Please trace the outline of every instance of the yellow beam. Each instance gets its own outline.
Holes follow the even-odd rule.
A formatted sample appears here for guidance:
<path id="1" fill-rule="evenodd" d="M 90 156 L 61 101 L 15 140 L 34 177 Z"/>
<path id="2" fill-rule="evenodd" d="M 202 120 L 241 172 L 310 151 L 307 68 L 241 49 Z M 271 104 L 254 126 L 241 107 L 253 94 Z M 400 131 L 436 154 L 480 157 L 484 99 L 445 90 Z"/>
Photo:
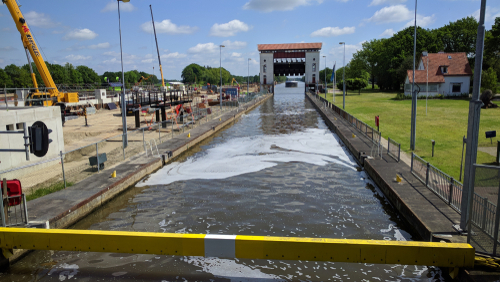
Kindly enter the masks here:
<path id="1" fill-rule="evenodd" d="M 23 249 L 126 253 L 190 256 L 197 256 L 230 258 L 293 260 L 325 261 L 363 263 L 419 265 L 446 267 L 473 267 L 475 254 L 474 248 L 468 244 L 404 241 L 364 240 L 255 236 L 202 234 L 150 233 L 146 232 L 105 231 L 83 230 L 61 230 L 10 228 L 0 228 L 0 248 L 5 249 Z"/>

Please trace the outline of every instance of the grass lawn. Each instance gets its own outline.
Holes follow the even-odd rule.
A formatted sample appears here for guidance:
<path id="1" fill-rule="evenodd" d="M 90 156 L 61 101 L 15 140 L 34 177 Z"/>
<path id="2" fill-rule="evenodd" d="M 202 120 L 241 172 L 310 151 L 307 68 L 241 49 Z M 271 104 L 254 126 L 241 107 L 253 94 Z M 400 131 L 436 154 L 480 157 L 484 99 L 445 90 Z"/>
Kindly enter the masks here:
<path id="1" fill-rule="evenodd" d="M 39 198 L 44 196 L 64 189 L 64 182 L 58 182 L 48 187 L 42 188 L 36 190 L 32 193 L 27 196 L 26 195 L 26 200 L 29 201 Z M 73 185 L 73 183 L 71 182 L 67 182 L 67 187 L 69 187 Z"/>
<path id="2" fill-rule="evenodd" d="M 469 101 L 465 100 L 439 99 L 429 99 L 426 116 L 426 101 L 419 99 L 417 103 L 417 117 L 416 148 L 415 153 L 432 164 L 458 180 L 459 178 L 463 136 L 467 134 L 467 128 L 469 105 Z M 393 100 L 397 93 L 384 93 L 377 90 L 366 89 L 361 91 L 361 95 L 356 92 L 347 92 L 345 110 L 375 128 L 375 116 L 380 115 L 380 130 L 384 138 L 390 138 L 401 144 L 401 149 L 410 153 L 411 100 Z M 493 145 L 485 136 L 485 131 L 496 130 L 500 135 L 500 107 L 493 109 L 481 109 L 479 140 L 479 147 L 496 147 L 498 137 L 493 139 Z M 478 157 L 477 162 L 481 164 L 491 164 L 495 161 L 495 157 L 483 152 L 478 151 Z M 336 91 L 335 104 L 342 108 L 343 97 L 341 91 Z M 435 156 L 431 157 L 432 150 L 431 139 L 435 140 Z M 334 94 L 328 93 L 327 98 L 331 102 Z"/>

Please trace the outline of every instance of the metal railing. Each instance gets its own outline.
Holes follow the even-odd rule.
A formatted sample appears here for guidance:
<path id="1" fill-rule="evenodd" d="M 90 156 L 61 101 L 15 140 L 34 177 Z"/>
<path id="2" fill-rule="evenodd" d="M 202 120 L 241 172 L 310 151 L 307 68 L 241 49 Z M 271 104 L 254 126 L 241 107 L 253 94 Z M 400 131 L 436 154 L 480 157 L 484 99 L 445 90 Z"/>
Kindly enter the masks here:
<path id="1" fill-rule="evenodd" d="M 401 145 L 392 139 L 388 137 L 388 141 L 387 154 L 397 161 L 398 162 L 400 161 L 401 149 Z"/>
<path id="2" fill-rule="evenodd" d="M 495 224 L 499 216 L 497 209 L 498 205 L 498 200 L 496 206 L 492 201 L 491 195 L 497 196 L 500 190 L 500 167 L 487 166 L 475 164 L 475 175 L 473 201 L 470 216 L 471 223 L 474 225 L 476 235 L 484 238 L 476 240 L 476 244 L 481 245 L 485 245 L 485 241 L 491 240 L 498 241 L 498 232 L 494 232 L 499 229 Z M 437 168 L 412 152 L 411 167 L 411 173 L 433 192 L 451 207 L 459 213 L 461 213 L 461 205 L 463 185 L 455 179 Z M 496 244 L 490 242 L 483 248 L 485 253 L 494 254 L 487 249 Z M 482 173 L 487 175 L 482 177 L 480 173 L 478 173 L 478 169 L 493 171 L 493 173 Z"/>
<path id="3" fill-rule="evenodd" d="M 412 151 L 411 158 L 411 173 L 424 184 L 428 188 L 459 213 L 461 212 L 460 207 L 463 187 L 461 183 L 457 181 L 452 177 L 437 168 L 414 153 Z"/>
<path id="4" fill-rule="evenodd" d="M 322 102 L 327 107 L 331 109 L 350 124 L 352 126 L 358 130 L 362 134 L 368 138 L 371 139 L 374 144 L 379 144 L 381 139 L 381 133 L 357 118 L 340 108 L 330 102 L 319 95 L 315 93 L 310 92 L 310 94 L 318 100 Z"/>

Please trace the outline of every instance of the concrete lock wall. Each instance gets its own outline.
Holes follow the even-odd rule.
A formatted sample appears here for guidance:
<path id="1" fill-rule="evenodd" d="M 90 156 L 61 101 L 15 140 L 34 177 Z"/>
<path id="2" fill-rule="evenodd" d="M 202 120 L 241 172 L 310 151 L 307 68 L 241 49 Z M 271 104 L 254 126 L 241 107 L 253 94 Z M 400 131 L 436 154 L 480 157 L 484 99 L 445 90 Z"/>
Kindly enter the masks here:
<path id="1" fill-rule="evenodd" d="M 265 84 L 273 84 L 274 82 L 274 54 L 272 53 L 260 53 L 260 84 L 264 84 L 264 76 L 266 76 L 266 82 Z"/>
<path id="2" fill-rule="evenodd" d="M 48 129 L 53 130 L 48 137 L 53 140 L 45 157 L 40 158 L 30 153 L 30 161 L 26 161 L 26 157 L 25 153 L 17 152 L 0 152 L 0 171 L 6 170 L 52 158 L 58 156 L 60 151 L 64 151 L 64 140 L 61 117 L 60 107 L 20 107 L 12 109 L 0 108 L 0 131 L 16 131 L 23 130 L 22 123 L 25 122 L 26 126 L 30 126 L 37 121 L 41 121 L 45 123 Z M 24 149 L 24 140 L 22 134 L 0 134 L 0 149 Z"/>
<path id="3" fill-rule="evenodd" d="M 313 79 L 312 79 L 314 74 L 315 75 L 316 83 L 319 83 L 319 79 L 320 59 L 320 55 L 319 51 L 316 51 L 312 52 L 306 52 L 305 57 L 306 57 L 305 68 L 305 82 L 308 83 L 312 83 Z M 313 71 L 313 64 L 315 64 L 315 71 Z"/>

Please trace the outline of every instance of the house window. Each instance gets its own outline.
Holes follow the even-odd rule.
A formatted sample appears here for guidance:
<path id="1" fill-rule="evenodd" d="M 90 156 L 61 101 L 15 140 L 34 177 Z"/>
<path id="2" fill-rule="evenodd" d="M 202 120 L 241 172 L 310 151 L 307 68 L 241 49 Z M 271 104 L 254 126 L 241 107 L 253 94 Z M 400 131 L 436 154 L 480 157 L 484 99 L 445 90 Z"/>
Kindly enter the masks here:
<path id="1" fill-rule="evenodd" d="M 265 64 L 263 67 L 263 73 L 266 73 L 267 67 Z"/>
<path id="2" fill-rule="evenodd" d="M 312 71 L 315 72 L 316 70 L 316 63 L 313 63 L 312 66 Z"/>
<path id="3" fill-rule="evenodd" d="M 442 66 L 442 73 L 448 73 L 447 69 L 448 71 L 448 67 L 446 66 Z"/>
<path id="4" fill-rule="evenodd" d="M 461 91 L 461 84 L 459 83 L 455 83 L 453 84 L 452 85 L 452 93 L 460 93 Z"/>

